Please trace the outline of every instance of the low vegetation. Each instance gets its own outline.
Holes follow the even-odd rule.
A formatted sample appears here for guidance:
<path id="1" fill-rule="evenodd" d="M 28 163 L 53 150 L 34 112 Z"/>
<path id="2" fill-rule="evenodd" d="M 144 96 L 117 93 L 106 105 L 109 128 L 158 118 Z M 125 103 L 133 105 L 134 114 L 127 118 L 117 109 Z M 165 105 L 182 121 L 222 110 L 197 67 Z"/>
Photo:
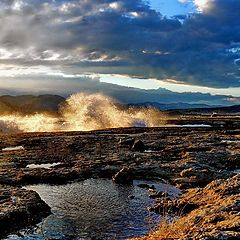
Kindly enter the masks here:
<path id="1" fill-rule="evenodd" d="M 182 195 L 180 199 L 176 200 L 164 200 L 165 202 L 161 202 L 161 206 L 157 206 L 156 209 L 160 209 L 167 205 L 168 208 L 174 211 L 182 211 L 182 216 L 171 222 L 165 221 L 161 221 L 160 225 L 155 230 L 144 237 L 136 240 L 151 240 L 159 239 L 157 240 L 184 239 L 204 240 L 211 239 L 240 239 L 240 203 L 239 205 L 240 197 L 240 174 L 237 175 L 227 180 L 217 180 L 210 183 L 204 188 L 199 188 L 191 189 Z M 193 207 L 193 203 L 195 207 L 195 210 L 190 211 Z M 185 204 L 185 209 L 180 209 Z"/>

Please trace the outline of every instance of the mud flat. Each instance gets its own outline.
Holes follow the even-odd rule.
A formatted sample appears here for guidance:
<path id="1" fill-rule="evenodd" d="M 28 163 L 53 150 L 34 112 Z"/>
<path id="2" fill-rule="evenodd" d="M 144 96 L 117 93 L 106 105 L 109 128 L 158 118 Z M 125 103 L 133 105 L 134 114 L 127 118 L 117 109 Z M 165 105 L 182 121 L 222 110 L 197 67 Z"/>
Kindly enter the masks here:
<path id="1" fill-rule="evenodd" d="M 88 132 L 38 133 L 10 135 L 0 135 L 0 182 L 1 186 L 0 201 L 1 220 L 3 215 L 8 216 L 8 223 L 3 223 L 7 226 L 1 235 L 23 227 L 15 214 L 10 214 L 13 210 L 22 211 L 26 219 L 24 225 L 33 224 L 39 221 L 48 214 L 50 214 L 50 210 L 35 192 L 23 190 L 22 186 L 33 184 L 65 184 L 72 181 L 81 181 L 92 178 L 111 178 L 124 167 L 131 169 L 125 174 L 134 179 L 147 180 L 156 180 L 169 183 L 183 190 L 182 196 L 178 200 L 166 202 L 166 198 L 163 194 L 153 190 L 152 195 L 157 201 L 157 205 L 151 209 L 155 212 L 165 205 L 177 211 L 186 205 L 182 211 L 181 220 L 195 225 L 202 224 L 192 237 L 190 232 L 185 239 L 217 239 L 222 236 L 226 239 L 239 237 L 239 177 L 237 173 L 240 168 L 240 128 L 227 129 L 223 128 L 195 127 L 163 127 L 161 128 L 138 128 L 116 129 Z M 212 221 L 201 223 L 203 219 L 207 219 L 216 216 Z M 15 195 L 20 195 L 15 203 Z M 26 206 L 33 206 L 30 210 Z M 39 211 L 34 211 L 36 206 Z M 190 216 L 193 220 L 189 220 Z"/>

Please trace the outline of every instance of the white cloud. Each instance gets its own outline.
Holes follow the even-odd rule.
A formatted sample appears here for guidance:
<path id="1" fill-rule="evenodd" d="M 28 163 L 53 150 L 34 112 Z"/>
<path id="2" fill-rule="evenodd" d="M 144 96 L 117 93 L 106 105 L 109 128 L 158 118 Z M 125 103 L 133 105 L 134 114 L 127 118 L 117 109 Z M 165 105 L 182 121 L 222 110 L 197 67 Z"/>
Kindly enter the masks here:
<path id="1" fill-rule="evenodd" d="M 178 0 L 178 2 L 185 4 L 189 2 L 189 0 Z"/>
<path id="2" fill-rule="evenodd" d="M 215 0 L 179 0 L 177 1 L 183 4 L 191 3 L 195 3 L 194 4 L 199 12 L 202 12 L 207 10 L 208 8 L 209 10 L 210 4 Z"/>
<path id="3" fill-rule="evenodd" d="M 196 5 L 198 10 L 201 12 L 205 11 L 209 9 L 210 5 L 214 0 L 194 0 L 194 4 Z"/>
<path id="4" fill-rule="evenodd" d="M 12 9 L 15 10 L 20 11 L 23 6 L 24 6 L 24 2 L 21 0 L 15 0 L 15 1 L 12 6 Z"/>
<path id="5" fill-rule="evenodd" d="M 113 2 L 109 4 L 109 7 L 115 10 L 120 10 L 121 8 L 121 3 L 117 2 Z"/>

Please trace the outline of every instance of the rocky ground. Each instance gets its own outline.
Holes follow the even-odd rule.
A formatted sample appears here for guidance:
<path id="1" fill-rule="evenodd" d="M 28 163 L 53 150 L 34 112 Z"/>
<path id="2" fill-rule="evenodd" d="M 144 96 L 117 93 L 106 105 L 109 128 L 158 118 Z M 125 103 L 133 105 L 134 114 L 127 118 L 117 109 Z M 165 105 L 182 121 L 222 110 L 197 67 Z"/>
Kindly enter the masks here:
<path id="1" fill-rule="evenodd" d="M 239 236 L 239 186 L 239 178 L 234 171 L 240 170 L 240 128 L 191 128 L 167 127 L 165 128 L 138 128 L 118 129 L 88 132 L 82 133 L 78 132 L 58 133 L 37 133 L 0 136 L 0 186 L 0 227 L 3 222 L 7 226 L 4 232 L 0 231 L 1 235 L 20 227 L 17 220 L 22 213 L 25 218 L 24 224 L 34 223 L 50 213 L 49 209 L 40 199 L 36 193 L 20 188 L 26 184 L 41 183 L 63 183 L 73 180 L 81 180 L 93 177 L 111 177 L 124 167 L 129 170 L 129 175 L 136 179 L 162 179 L 182 189 L 185 193 L 176 201 L 168 201 L 161 199 L 160 194 L 156 193 L 158 203 L 153 210 L 158 211 L 164 206 L 169 206 L 174 210 L 182 209 L 182 218 L 190 224 L 201 222 L 200 218 L 204 219 L 209 216 L 208 222 L 204 222 L 198 235 L 204 237 L 186 238 L 184 239 L 221 239 L 219 234 L 224 230 L 223 236 Z M 31 164 L 52 164 L 59 163 L 55 166 L 46 168 L 30 168 Z M 10 150 L 4 148 L 21 146 L 21 148 Z M 235 187 L 232 191 L 231 184 Z M 219 215 L 214 213 L 219 211 Z M 208 203 L 208 195 L 210 199 Z"/>
<path id="2" fill-rule="evenodd" d="M 158 204 L 154 208 L 154 210 L 161 213 L 165 213 L 168 217 L 173 214 L 179 216 L 173 221 L 164 220 L 157 229 L 145 237 L 141 238 L 141 240 L 164 239 L 192 239 L 196 240 L 213 239 L 240 239 L 240 174 L 226 180 L 217 180 L 213 181 L 204 188 L 195 188 L 187 190 L 179 199 L 173 200 L 167 198 L 158 200 Z"/>

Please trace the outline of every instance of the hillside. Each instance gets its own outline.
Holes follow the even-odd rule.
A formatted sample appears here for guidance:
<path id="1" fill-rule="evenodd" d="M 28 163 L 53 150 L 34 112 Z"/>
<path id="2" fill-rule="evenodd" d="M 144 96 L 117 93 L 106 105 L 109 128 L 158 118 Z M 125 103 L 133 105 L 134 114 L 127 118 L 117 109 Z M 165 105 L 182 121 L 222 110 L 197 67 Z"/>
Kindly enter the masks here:
<path id="1" fill-rule="evenodd" d="M 37 112 L 56 112 L 58 109 L 59 104 L 60 104 L 65 101 L 65 98 L 55 95 L 46 95 L 34 96 L 30 95 L 14 96 L 4 95 L 6 96 L 0 96 L 0 113 L 1 115 L 5 114 L 14 113 L 21 113 L 25 114 Z"/>

